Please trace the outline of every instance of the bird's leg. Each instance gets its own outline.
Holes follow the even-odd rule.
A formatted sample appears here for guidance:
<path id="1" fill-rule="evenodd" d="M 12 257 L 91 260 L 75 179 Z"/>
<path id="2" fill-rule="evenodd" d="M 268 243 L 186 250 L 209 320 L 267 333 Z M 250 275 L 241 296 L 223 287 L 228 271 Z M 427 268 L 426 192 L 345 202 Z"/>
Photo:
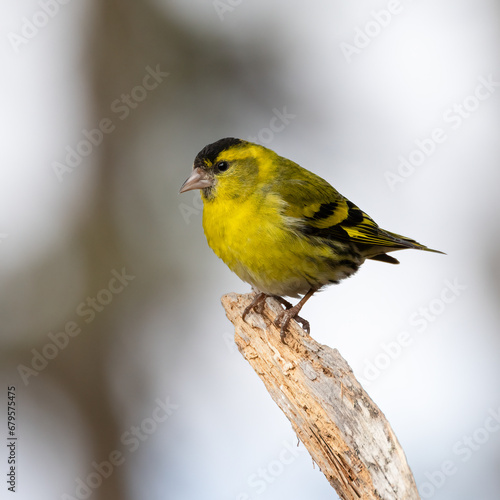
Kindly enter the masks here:
<path id="1" fill-rule="evenodd" d="M 292 304 L 286 300 L 279 296 L 273 296 L 276 300 L 284 306 L 287 310 L 292 308 Z"/>
<path id="2" fill-rule="evenodd" d="M 245 309 L 242 315 L 242 319 L 245 320 L 245 318 L 252 309 L 256 311 L 257 313 L 261 314 L 263 310 L 264 303 L 267 296 L 268 295 L 262 292 L 258 292 L 252 301 Z"/>
<path id="3" fill-rule="evenodd" d="M 298 316 L 298 314 L 303 306 L 307 301 L 317 290 L 317 288 L 311 288 L 298 303 L 294 306 L 282 312 L 277 316 L 273 322 L 275 326 L 279 326 L 281 323 L 280 335 L 283 342 L 289 322 L 293 318 L 302 324 L 304 330 L 309 334 L 310 332 L 310 326 L 308 321 Z"/>

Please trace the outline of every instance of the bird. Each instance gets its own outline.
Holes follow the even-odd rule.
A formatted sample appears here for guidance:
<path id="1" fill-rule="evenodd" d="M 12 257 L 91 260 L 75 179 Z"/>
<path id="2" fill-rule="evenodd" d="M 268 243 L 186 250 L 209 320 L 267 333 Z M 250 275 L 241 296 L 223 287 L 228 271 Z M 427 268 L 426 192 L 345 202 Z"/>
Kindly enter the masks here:
<path id="1" fill-rule="evenodd" d="M 400 264 L 389 252 L 405 249 L 415 249 L 438 253 L 444 253 L 423 245 L 414 240 L 380 228 L 371 217 L 342 195 L 321 177 L 261 145 L 232 137 L 225 137 L 204 147 L 195 157 L 192 173 L 181 186 L 180 193 L 200 189 L 203 205 L 203 227 L 208 244 L 217 256 L 242 280 L 250 284 L 256 295 L 242 314 L 243 321 L 252 309 L 261 314 L 266 297 L 275 297 L 285 308 L 275 318 L 274 323 L 280 330 L 280 338 L 284 342 L 290 321 L 294 319 L 301 324 L 306 332 L 310 334 L 310 324 L 298 314 L 306 302 L 319 290 L 329 285 L 336 284 L 356 273 L 365 260 L 379 261 L 391 264 Z M 301 298 L 294 307 L 284 297 Z"/>

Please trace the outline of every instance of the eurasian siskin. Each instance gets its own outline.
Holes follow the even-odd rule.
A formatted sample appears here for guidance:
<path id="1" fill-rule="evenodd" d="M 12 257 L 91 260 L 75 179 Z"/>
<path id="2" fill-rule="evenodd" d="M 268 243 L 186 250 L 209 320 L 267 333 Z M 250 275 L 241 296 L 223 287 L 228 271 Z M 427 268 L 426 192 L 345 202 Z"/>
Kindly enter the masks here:
<path id="1" fill-rule="evenodd" d="M 203 202 L 203 227 L 209 246 L 242 280 L 251 284 L 257 295 L 245 311 L 243 317 L 252 309 L 259 311 L 266 296 L 275 296 L 286 308 L 275 320 L 275 325 L 281 325 L 281 336 L 283 340 L 290 320 L 295 317 L 309 331 L 309 323 L 297 315 L 303 305 L 317 290 L 351 276 L 367 258 L 393 264 L 400 263 L 387 252 L 410 248 L 440 253 L 403 236 L 382 229 L 365 213 L 339 193 L 325 180 L 295 163 L 260 145 L 234 138 L 224 138 L 203 148 L 195 158 L 192 175 L 181 186 L 180 193 L 200 188 Z M 302 295 L 302 299 L 293 307 L 282 296 L 297 297 Z"/>

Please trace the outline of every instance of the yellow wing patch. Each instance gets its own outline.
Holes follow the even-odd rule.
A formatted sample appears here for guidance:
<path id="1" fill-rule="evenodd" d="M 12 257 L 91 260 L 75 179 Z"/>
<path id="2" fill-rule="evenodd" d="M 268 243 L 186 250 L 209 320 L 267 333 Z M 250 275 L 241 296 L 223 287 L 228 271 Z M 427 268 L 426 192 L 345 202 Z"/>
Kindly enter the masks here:
<path id="1" fill-rule="evenodd" d="M 340 223 L 348 217 L 348 206 L 346 200 L 339 199 L 339 200 L 326 203 L 318 203 L 310 205 L 304 208 L 303 215 L 308 224 L 316 228 L 327 228 Z"/>

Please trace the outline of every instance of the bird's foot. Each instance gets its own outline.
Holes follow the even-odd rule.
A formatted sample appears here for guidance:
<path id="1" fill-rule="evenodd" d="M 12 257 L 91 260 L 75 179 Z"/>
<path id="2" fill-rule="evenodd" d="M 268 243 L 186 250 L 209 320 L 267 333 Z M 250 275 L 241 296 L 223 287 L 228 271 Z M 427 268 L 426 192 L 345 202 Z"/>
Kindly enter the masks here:
<path id="1" fill-rule="evenodd" d="M 290 320 L 293 319 L 302 325 L 302 328 L 307 332 L 305 333 L 310 334 L 310 325 L 308 321 L 298 315 L 301 309 L 301 305 L 300 303 L 295 306 L 290 307 L 278 314 L 273 323 L 275 326 L 280 327 L 280 336 L 283 343 Z"/>
<path id="2" fill-rule="evenodd" d="M 301 324 L 306 333 L 310 335 L 310 325 L 308 321 L 298 315 L 305 301 L 304 299 L 294 306 L 289 302 L 279 296 L 273 296 L 277 301 L 283 305 L 286 309 L 280 312 L 276 317 L 273 323 L 276 327 L 280 327 L 280 336 L 283 343 L 290 320 L 294 319 Z M 242 319 L 245 320 L 246 316 L 253 310 L 259 314 L 262 314 L 265 304 L 265 300 L 269 295 L 260 291 L 255 296 L 250 304 L 245 309 L 242 315 Z"/>
<path id="3" fill-rule="evenodd" d="M 242 319 L 245 320 L 245 318 L 251 310 L 253 310 L 259 314 L 263 312 L 265 301 L 267 294 L 261 292 L 256 294 L 256 295 L 252 301 L 245 309 L 242 315 Z"/>
<path id="4" fill-rule="evenodd" d="M 280 335 L 283 341 L 283 339 L 287 329 L 290 319 L 294 318 L 297 322 L 301 324 L 304 330 L 309 334 L 310 332 L 310 325 L 308 321 L 298 315 L 299 310 L 300 311 L 301 307 L 298 308 L 294 317 L 293 312 L 288 319 L 284 318 L 287 312 L 294 308 L 291 303 L 279 296 L 273 297 L 284 306 L 286 310 L 279 314 L 274 321 L 275 326 L 279 326 L 280 322 L 284 319 L 285 325 L 282 325 Z"/>
<path id="5" fill-rule="evenodd" d="M 297 322 L 302 324 L 302 328 L 306 331 L 307 334 L 310 334 L 310 325 L 308 321 L 298 315 L 303 306 L 315 292 L 318 288 L 311 288 L 297 304 L 293 307 L 286 301 L 280 297 L 278 300 L 285 305 L 286 309 L 287 310 L 280 312 L 273 322 L 275 326 L 279 326 L 281 323 L 280 335 L 283 343 L 289 323 L 292 318 L 296 320 Z"/>

